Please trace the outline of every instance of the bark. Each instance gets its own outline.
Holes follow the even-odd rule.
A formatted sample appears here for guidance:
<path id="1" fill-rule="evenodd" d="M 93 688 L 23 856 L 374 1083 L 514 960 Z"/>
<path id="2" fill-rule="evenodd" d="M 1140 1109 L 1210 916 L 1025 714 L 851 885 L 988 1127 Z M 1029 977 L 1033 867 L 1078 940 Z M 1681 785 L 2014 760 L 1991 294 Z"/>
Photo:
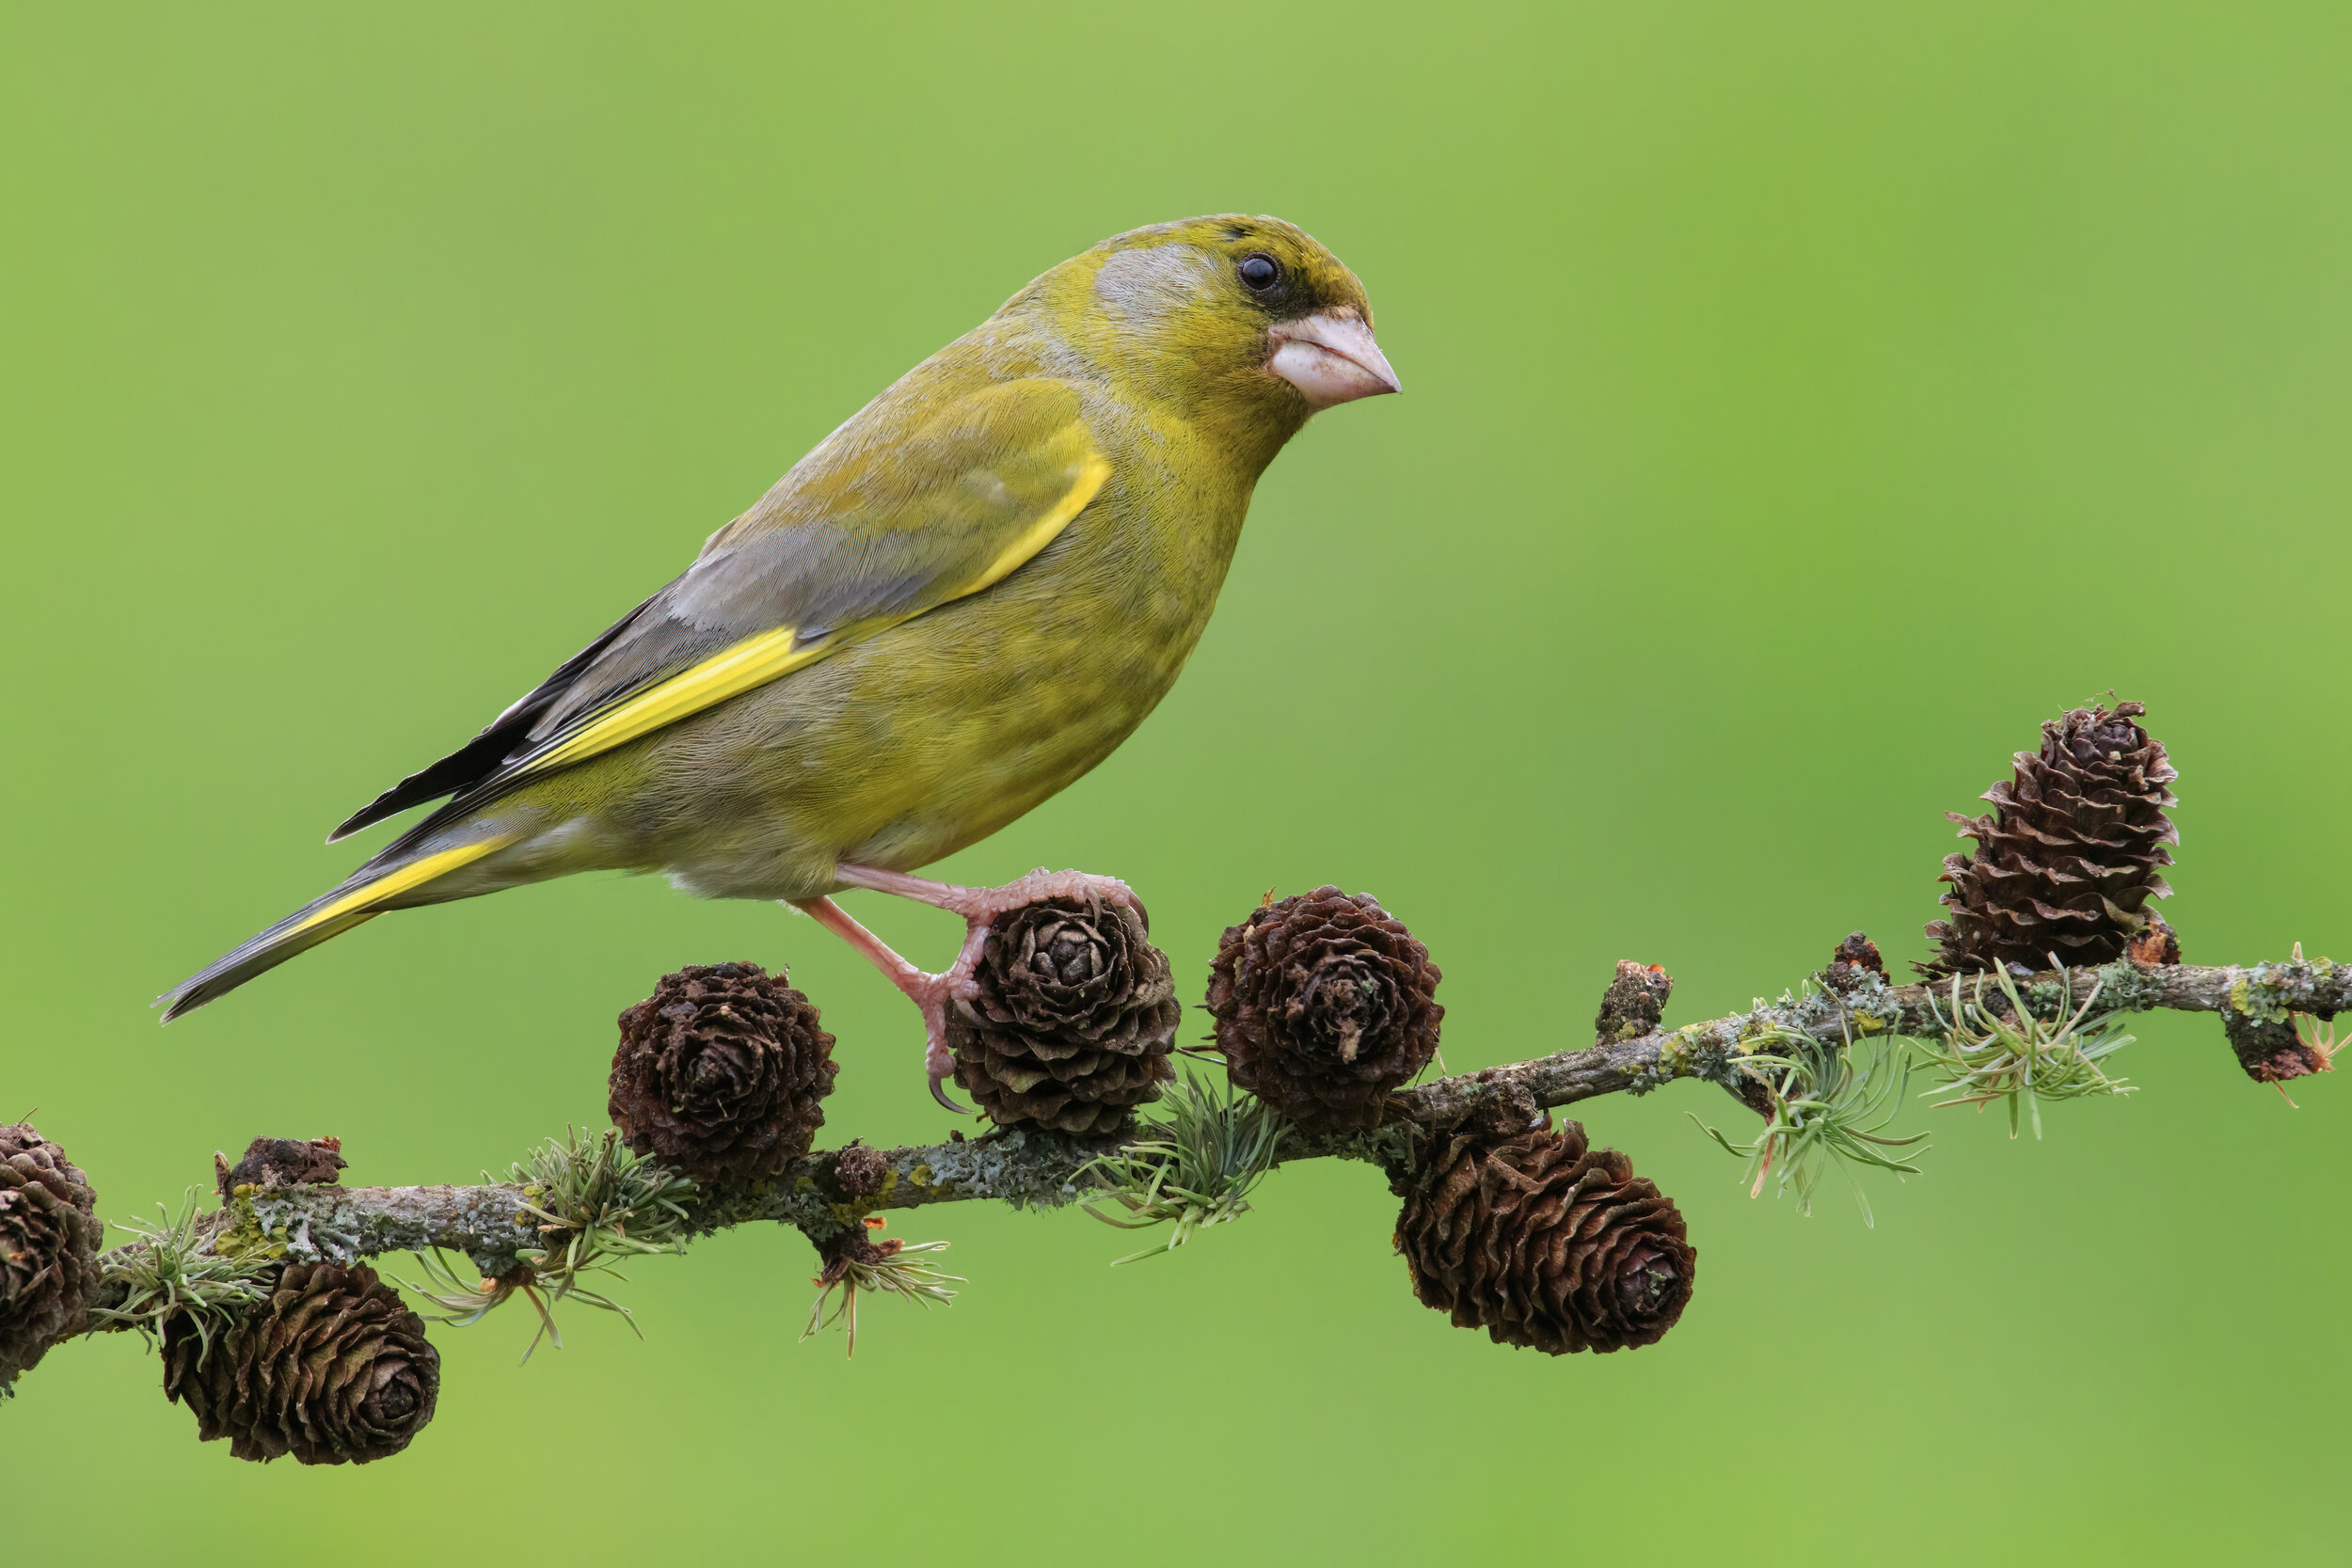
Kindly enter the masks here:
<path id="1" fill-rule="evenodd" d="M 1291 1132 L 1280 1146 L 1281 1161 L 1332 1157 L 1392 1165 L 1401 1158 L 1410 1127 L 1450 1124 L 1499 1098 L 1525 1094 L 1536 1107 L 1555 1107 L 1614 1092 L 1643 1093 L 1680 1078 L 1707 1079 L 1739 1095 L 1748 1080 L 1740 1060 L 1767 1029 L 1797 1029 L 1827 1042 L 1894 1033 L 1931 1037 L 1947 1034 L 1952 985 L 1891 985 L 1873 974 L 1845 992 L 1825 990 L 1709 1021 L 1441 1079 L 1392 1096 L 1381 1128 L 1369 1132 Z M 793 1225 L 819 1244 L 876 1212 L 984 1199 L 1027 1209 L 1061 1206 L 1096 1195 L 1082 1167 L 1132 1134 L 1088 1138 L 1017 1130 L 931 1145 L 861 1151 L 857 1180 L 846 1187 L 838 1176 L 841 1150 L 815 1152 L 754 1190 L 708 1194 L 694 1213 L 699 1233 L 758 1221 Z M 389 1252 L 439 1249 L 467 1255 L 486 1278 L 512 1271 L 518 1252 L 539 1245 L 516 1185 L 348 1188 L 325 1185 L 270 1188 L 249 1196 L 250 1213 L 228 1208 L 204 1219 L 213 1235 L 256 1227 L 292 1261 L 350 1262 Z M 2233 1042 L 2252 1029 L 2286 1029 L 2296 1012 L 2325 1018 L 2352 1008 L 2352 966 L 2298 959 L 2247 967 L 2110 965 L 2018 979 L 2019 990 L 2034 1012 L 2071 1011 L 2097 992 L 2099 1013 L 2160 1009 L 2223 1014 Z M 2002 994 L 1981 975 L 1961 980 L 1962 1001 Z M 99 1306 L 120 1299 L 119 1286 L 100 1292 Z"/>

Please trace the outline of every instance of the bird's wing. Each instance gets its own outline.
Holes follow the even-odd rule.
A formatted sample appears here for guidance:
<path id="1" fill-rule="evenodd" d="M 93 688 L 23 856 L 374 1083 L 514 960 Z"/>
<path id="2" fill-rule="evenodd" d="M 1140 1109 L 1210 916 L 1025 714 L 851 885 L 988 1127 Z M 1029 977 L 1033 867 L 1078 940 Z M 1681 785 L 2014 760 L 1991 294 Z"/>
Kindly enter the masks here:
<path id="1" fill-rule="evenodd" d="M 397 784 L 338 828 L 338 838 L 424 801 L 455 792 L 453 808 L 480 802 L 521 782 L 584 760 L 800 669 L 885 627 L 992 586 L 1037 554 L 1089 503 L 1111 471 L 1082 418 L 1077 392 L 1068 383 L 1041 378 L 1001 383 L 958 397 L 919 425 L 902 417 L 853 421 L 821 446 L 754 509 L 712 536 L 694 565 L 603 634 L 462 749 Z"/>

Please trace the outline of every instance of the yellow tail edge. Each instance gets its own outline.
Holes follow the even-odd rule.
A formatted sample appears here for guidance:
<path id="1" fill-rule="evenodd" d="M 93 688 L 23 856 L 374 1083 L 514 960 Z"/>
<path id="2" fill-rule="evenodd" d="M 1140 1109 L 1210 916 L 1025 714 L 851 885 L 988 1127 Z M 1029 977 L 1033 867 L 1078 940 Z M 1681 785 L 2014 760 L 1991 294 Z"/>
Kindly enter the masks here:
<path id="1" fill-rule="evenodd" d="M 513 844 L 518 834 L 502 834 L 431 853 L 397 866 L 377 877 L 333 891 L 247 941 L 156 999 L 166 1024 L 300 954 L 373 919 L 390 900 Z"/>

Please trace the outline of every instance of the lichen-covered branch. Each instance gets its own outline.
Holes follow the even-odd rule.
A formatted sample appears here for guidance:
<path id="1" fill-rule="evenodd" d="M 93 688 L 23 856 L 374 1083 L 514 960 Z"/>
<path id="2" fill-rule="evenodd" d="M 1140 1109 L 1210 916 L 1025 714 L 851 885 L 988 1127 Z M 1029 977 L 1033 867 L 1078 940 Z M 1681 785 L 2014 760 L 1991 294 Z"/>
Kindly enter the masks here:
<path id="1" fill-rule="evenodd" d="M 1952 1032 L 1952 986 L 1893 985 L 1876 971 L 1850 970 L 1842 979 L 1732 1015 L 1449 1077 L 1394 1095 L 1385 1127 L 1370 1132 L 1286 1132 L 1276 1163 L 1335 1156 L 1391 1166 L 1403 1159 L 1410 1129 L 1449 1125 L 1508 1095 L 1553 1108 L 1618 1091 L 1640 1094 L 1682 1078 L 1708 1080 L 1754 1102 L 1743 1059 L 1798 1033 L 1828 1045 L 1895 1034 L 1940 1039 Z M 987 1199 L 1026 1208 L 1059 1207 L 1098 1194 L 1087 1165 L 1127 1146 L 1135 1134 L 1089 1138 L 1018 1130 L 933 1145 L 860 1151 L 857 1181 L 843 1182 L 841 1150 L 816 1152 L 757 1187 L 705 1194 L 690 1212 L 698 1234 L 757 1221 L 791 1225 L 821 1246 L 876 1212 Z M 215 1251 L 342 1263 L 390 1252 L 443 1250 L 462 1254 L 488 1279 L 513 1274 L 522 1255 L 547 1245 L 524 1185 L 510 1182 L 464 1187 L 239 1186 L 230 1203 L 199 1222 Z M 2161 1009 L 2220 1014 L 2242 1064 L 2255 1079 L 2287 1077 L 2326 1067 L 2318 1058 L 2297 1067 L 2279 1052 L 2300 1049 L 2291 1022 L 2296 1013 L 2326 1019 L 2352 1008 L 2352 966 L 2298 958 L 2248 968 L 2128 963 L 2018 979 L 2018 992 L 2034 1014 L 2054 1017 L 2094 1000 L 2098 1013 Z M 1984 976 L 1961 980 L 1961 1002 L 2002 1005 Z"/>
<path id="2" fill-rule="evenodd" d="M 1558 1106 L 1613 1092 L 1643 1093 L 1677 1078 L 1701 1078 L 1738 1089 L 1738 1059 L 1754 1041 L 1781 1028 L 1805 1034 L 1827 1044 L 1885 1033 L 1941 1039 L 1951 1032 L 1953 983 L 1894 986 L 1875 974 L 1860 977 L 1850 991 L 1823 990 L 1757 1006 L 1746 1012 L 1432 1083 L 1396 1097 L 1400 1108 L 1416 1120 L 1440 1123 L 1463 1116 L 1484 1100 L 1513 1087 L 1525 1088 L 1540 1106 Z M 2137 965 L 2124 960 L 2092 969 L 2042 973 L 2018 982 L 2022 993 L 2038 1013 L 2052 1017 L 2095 997 L 2100 1013 L 2165 1010 L 2220 1013 L 2233 1046 L 2250 1034 L 2273 1042 L 2293 1040 L 2292 1017 L 2299 1013 L 2325 1019 L 2352 1008 L 2352 965 L 2299 958 L 2252 966 Z M 1999 996 L 1984 976 L 1960 980 L 1960 1001 L 1994 1001 Z M 2285 1069 L 2265 1074 L 2248 1070 L 2262 1079 L 2301 1075 Z"/>

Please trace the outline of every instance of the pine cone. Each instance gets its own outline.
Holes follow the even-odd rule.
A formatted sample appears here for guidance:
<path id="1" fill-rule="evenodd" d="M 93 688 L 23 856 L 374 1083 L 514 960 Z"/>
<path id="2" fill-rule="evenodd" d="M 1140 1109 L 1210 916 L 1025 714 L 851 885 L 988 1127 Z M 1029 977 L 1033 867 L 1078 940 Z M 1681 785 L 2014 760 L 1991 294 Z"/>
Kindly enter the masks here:
<path id="1" fill-rule="evenodd" d="M 201 1441 L 229 1437 L 236 1459 L 265 1462 L 291 1453 L 299 1464 L 365 1464 L 401 1451 L 434 1417 L 438 1383 L 438 1354 L 425 1338 L 423 1322 L 366 1265 L 320 1264 L 286 1266 L 271 1297 L 226 1333 L 214 1331 L 209 1350 L 184 1313 L 167 1321 L 163 1344 L 165 1393 L 195 1411 Z"/>
<path id="2" fill-rule="evenodd" d="M 2156 868 L 2172 863 L 2166 847 L 2179 842 L 2165 810 L 2179 803 L 2167 785 L 2177 777 L 2163 747 L 2136 723 L 2143 705 L 2122 701 L 2115 709 L 2076 709 L 2045 725 L 2039 753 L 2017 752 L 2013 782 L 1995 785 L 1983 798 L 1995 803 L 1995 815 L 1974 818 L 1947 813 L 1979 847 L 1976 856 L 1948 855 L 1941 879 L 1953 885 L 1941 900 L 1954 914 L 1924 928 L 1942 949 L 1932 960 L 1914 966 L 1931 979 L 2014 963 L 2038 971 L 2052 961 L 2090 966 L 2117 959 L 2149 922 L 2148 900 L 2170 895 Z"/>
<path id="3" fill-rule="evenodd" d="M 854 1142 L 840 1151 L 835 1164 L 835 1180 L 844 1194 L 853 1199 L 867 1197 L 882 1192 L 890 1174 L 890 1160 L 880 1149 Z"/>
<path id="4" fill-rule="evenodd" d="M 225 1204 L 231 1199 L 238 1185 L 266 1188 L 306 1184 L 338 1184 L 341 1171 L 349 1164 L 340 1155 L 341 1140 L 332 1136 L 317 1140 L 254 1138 L 241 1159 L 232 1166 L 219 1151 L 215 1154 L 216 1188 Z"/>
<path id="5" fill-rule="evenodd" d="M 1596 1022 L 1596 1044 L 1606 1045 L 1638 1039 L 1659 1029 L 1673 988 L 1673 979 L 1661 967 L 1627 959 L 1618 961 L 1615 975 L 1604 993 Z"/>
<path id="6" fill-rule="evenodd" d="M 1175 1077 L 1168 1059 L 1180 1013 L 1166 955 L 1150 942 L 1141 917 L 1128 905 L 1048 897 L 996 917 L 986 937 L 973 976 L 977 995 L 948 1009 L 946 1038 L 955 1057 L 955 1078 L 1001 1126 L 1049 1128 L 1082 1135 L 1108 1132 L 1122 1124 L 1135 1105 L 1158 1099 L 1160 1085 Z"/>
<path id="7" fill-rule="evenodd" d="M 1226 929 L 1212 968 L 1207 1004 L 1232 1080 L 1296 1121 L 1362 1127 L 1377 1125 L 1388 1096 L 1421 1070 L 1436 1053 L 1443 1009 L 1433 998 L 1441 975 L 1422 944 L 1367 895 L 1351 897 L 1329 886 L 1259 908 L 1244 924 Z"/>
<path id="8" fill-rule="evenodd" d="M 1590 1150 L 1581 1125 L 1567 1121 L 1558 1132 L 1545 1127 L 1506 1134 L 1475 1127 L 1425 1140 L 1415 1174 L 1391 1184 L 1406 1198 L 1395 1234 L 1417 1296 L 1426 1306 L 1450 1312 L 1456 1327 L 1486 1327 L 1493 1340 L 1558 1354 L 1588 1350 L 1603 1353 L 1653 1343 L 1676 1324 L 1692 1293 L 1695 1261 L 1679 1211 L 1614 1149 Z"/>
<path id="9" fill-rule="evenodd" d="M 1831 965 L 1820 976 L 1828 989 L 1841 995 L 1850 995 L 1874 979 L 1884 983 L 1888 977 L 1880 949 L 1863 931 L 1854 931 L 1837 944 L 1833 953 Z"/>
<path id="10" fill-rule="evenodd" d="M 834 1037 L 819 1028 L 819 1009 L 803 993 L 754 963 L 736 962 L 686 968 L 662 979 L 652 996 L 619 1015 L 621 1037 L 610 1078 L 609 1115 L 634 1152 L 656 1157 L 708 1186 L 740 1185 L 776 1175 L 809 1150 L 838 1067 L 831 1058 Z"/>
<path id="11" fill-rule="evenodd" d="M 0 1125 L 0 1392 L 5 1392 L 16 1374 L 36 1366 L 53 1342 L 77 1332 L 102 1276 L 97 1258 L 103 1227 L 94 1216 L 94 1196 L 82 1171 L 65 1159 L 63 1151 L 28 1123 Z"/>

